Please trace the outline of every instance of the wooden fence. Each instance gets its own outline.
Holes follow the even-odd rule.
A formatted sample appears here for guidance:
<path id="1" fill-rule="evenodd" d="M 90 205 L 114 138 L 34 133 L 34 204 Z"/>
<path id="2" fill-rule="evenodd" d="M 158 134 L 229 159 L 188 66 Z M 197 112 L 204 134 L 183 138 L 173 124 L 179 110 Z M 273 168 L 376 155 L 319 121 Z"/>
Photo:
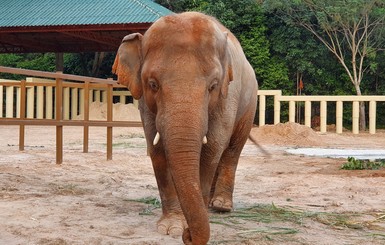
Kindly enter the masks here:
<path id="1" fill-rule="evenodd" d="M 377 103 L 381 102 L 385 102 L 385 96 L 282 96 L 282 92 L 279 90 L 262 90 L 258 92 L 259 98 L 259 126 L 265 125 L 266 105 L 266 96 L 272 96 L 274 101 L 274 124 L 279 123 L 281 118 L 281 104 L 285 102 L 289 104 L 289 114 L 288 122 L 295 122 L 296 118 L 296 103 L 300 102 L 304 103 L 304 125 L 311 127 L 312 109 L 312 103 L 316 102 L 320 102 L 320 111 L 319 115 L 320 121 L 320 132 L 324 134 L 327 130 L 327 107 L 328 103 L 336 103 L 336 113 L 335 117 L 336 133 L 340 134 L 343 133 L 343 117 L 344 109 L 343 107 L 344 103 L 352 103 L 352 124 L 351 126 L 353 134 L 359 134 L 359 102 L 369 102 L 369 134 L 376 134 Z"/>
<path id="2" fill-rule="evenodd" d="M 63 126 L 79 126 L 83 127 L 83 152 L 88 152 L 89 138 L 89 127 L 94 126 L 107 127 L 107 160 L 112 159 L 112 131 L 113 127 L 140 127 L 143 125 L 138 121 L 114 121 L 112 113 L 113 111 L 113 96 L 119 96 L 121 100 L 125 100 L 125 97 L 130 95 L 128 91 L 114 91 L 114 88 L 124 88 L 111 79 L 102 79 L 73 75 L 4 67 L 0 66 L 0 72 L 5 73 L 19 74 L 36 77 L 45 78 L 41 79 L 30 78 L 22 81 L 0 80 L 0 125 L 19 125 L 19 150 L 24 150 L 25 126 L 29 125 L 56 126 L 56 163 L 62 163 L 63 157 Z M 106 101 L 107 105 L 107 117 L 105 121 L 95 120 L 90 120 L 89 114 L 90 102 L 95 100 Z M 84 116 L 82 120 L 70 120 L 80 113 Z M 47 77 L 54 80 L 47 80 Z"/>
<path id="3" fill-rule="evenodd" d="M 118 97 L 118 101 L 125 103 L 127 97 L 132 98 L 129 91 L 111 79 L 101 79 L 81 76 L 4 67 L 0 66 L 0 72 L 5 73 L 20 74 L 28 76 L 27 80 L 17 81 L 0 79 L 0 125 L 19 125 L 19 149 L 24 150 L 25 126 L 32 125 L 56 126 L 56 163 L 61 164 L 63 157 L 63 126 L 83 126 L 83 152 L 88 152 L 88 138 L 90 126 L 99 126 L 107 128 L 107 160 L 112 159 L 112 127 L 142 127 L 141 121 L 119 121 L 113 120 L 113 98 Z M 359 134 L 359 102 L 364 101 L 369 103 L 369 133 L 376 134 L 376 128 L 377 103 L 385 101 L 385 96 L 282 96 L 281 90 L 259 90 L 258 95 L 258 108 L 259 126 L 265 125 L 266 119 L 266 97 L 272 97 L 274 102 L 274 124 L 280 123 L 282 115 L 281 104 L 288 103 L 289 113 L 287 121 L 296 122 L 296 104 L 304 102 L 304 125 L 311 127 L 312 111 L 312 103 L 316 102 L 320 104 L 320 132 L 325 133 L 327 129 L 327 103 L 336 103 L 336 133 L 343 133 L 343 103 L 352 103 L 352 133 Z M 94 101 L 106 102 L 107 106 L 107 117 L 105 121 L 95 120 L 90 120 L 90 103 Z M 79 114 L 84 116 L 81 120 L 75 120 Z"/>

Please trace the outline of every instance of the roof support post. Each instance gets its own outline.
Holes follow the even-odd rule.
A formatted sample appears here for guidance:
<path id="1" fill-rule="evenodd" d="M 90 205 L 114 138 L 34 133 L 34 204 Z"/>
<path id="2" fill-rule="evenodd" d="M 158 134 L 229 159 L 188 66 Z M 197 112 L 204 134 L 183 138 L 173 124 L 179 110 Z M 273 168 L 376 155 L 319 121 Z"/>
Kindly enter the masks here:
<path id="1" fill-rule="evenodd" d="M 56 68 L 56 72 L 63 72 L 64 70 L 64 64 L 63 53 L 55 53 L 55 58 L 56 56 L 55 62 Z"/>

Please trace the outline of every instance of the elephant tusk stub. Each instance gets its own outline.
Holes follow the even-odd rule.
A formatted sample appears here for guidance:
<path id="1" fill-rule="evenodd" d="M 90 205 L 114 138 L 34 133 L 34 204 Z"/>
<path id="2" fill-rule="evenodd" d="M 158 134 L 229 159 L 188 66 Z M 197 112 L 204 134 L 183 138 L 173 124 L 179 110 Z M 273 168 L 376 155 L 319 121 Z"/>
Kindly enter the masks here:
<path id="1" fill-rule="evenodd" d="M 207 144 L 207 136 L 204 136 L 202 142 L 203 144 Z"/>
<path id="2" fill-rule="evenodd" d="M 157 145 L 160 139 L 160 135 L 158 131 L 153 141 L 153 144 L 154 146 Z"/>

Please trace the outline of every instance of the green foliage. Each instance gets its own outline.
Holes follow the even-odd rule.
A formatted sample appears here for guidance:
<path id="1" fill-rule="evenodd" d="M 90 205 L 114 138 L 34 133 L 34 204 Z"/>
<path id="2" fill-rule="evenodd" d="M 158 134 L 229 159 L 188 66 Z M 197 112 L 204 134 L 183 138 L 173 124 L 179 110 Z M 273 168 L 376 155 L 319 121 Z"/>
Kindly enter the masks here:
<path id="1" fill-rule="evenodd" d="M 200 11 L 204 8 L 207 3 L 207 1 L 201 0 L 155 0 L 155 2 L 167 8 L 176 13 L 187 11 Z"/>
<path id="2" fill-rule="evenodd" d="M 243 0 L 239 1 L 223 0 L 209 0 L 203 11 L 208 14 L 214 16 L 223 24 L 228 28 L 237 36 L 241 34 L 249 31 L 253 28 L 261 28 L 265 29 L 264 20 L 264 16 L 261 7 L 253 0 Z"/>
<path id="3" fill-rule="evenodd" d="M 38 53 L 36 54 L 0 54 L 0 65 L 3 66 L 28 69 L 46 71 L 55 71 L 55 55 L 51 53 Z M 6 74 L 0 73 L 0 78 L 13 79 L 17 80 L 22 78 L 24 76 L 10 74 Z"/>
<path id="4" fill-rule="evenodd" d="M 353 157 L 348 157 L 348 161 L 341 166 L 341 169 L 348 170 L 376 170 L 385 167 L 385 159 L 376 160 L 376 161 L 363 160 L 357 159 Z"/>
<path id="5" fill-rule="evenodd" d="M 284 63 L 280 60 L 271 57 L 270 50 L 270 44 L 266 34 L 267 32 L 266 18 L 260 5 L 256 1 L 252 0 L 235 1 L 225 0 L 216 1 L 210 0 L 206 6 L 205 12 L 214 16 L 237 36 L 242 46 L 246 56 L 255 71 L 257 79 L 261 88 L 277 89 L 279 88 L 285 90 L 288 79 L 288 74 Z"/>
<path id="6" fill-rule="evenodd" d="M 381 50 L 385 44 L 383 36 L 385 15 L 385 2 L 382 0 L 352 0 L 346 1 L 336 0 L 322 0 L 318 1 L 308 0 L 292 0 L 288 1 L 278 0 L 266 0 L 264 3 L 265 10 L 269 13 L 277 17 L 289 26 L 297 26 L 308 31 L 314 35 L 319 41 L 317 46 L 325 46 L 337 58 L 344 69 L 342 70 L 346 75 L 345 79 L 338 82 L 343 83 L 348 81 L 357 85 L 361 84 L 361 76 L 356 74 L 360 74 L 366 70 L 374 69 L 377 65 L 372 61 L 377 51 Z M 316 52 L 308 52 L 308 57 L 314 59 Z M 297 37 L 293 40 L 300 40 Z"/>
<path id="7" fill-rule="evenodd" d="M 115 57 L 115 53 L 104 53 L 102 58 L 100 57 L 100 53 L 73 53 L 69 54 L 64 54 L 64 73 L 96 77 L 105 78 L 109 78 L 113 77 L 112 71 L 112 67 Z M 99 65 L 94 64 L 96 58 L 101 58 L 101 61 Z"/>
<path id="8" fill-rule="evenodd" d="M 161 208 L 161 203 L 159 199 L 155 197 L 144 197 L 146 198 L 136 199 L 129 199 L 126 201 L 142 203 L 147 205 L 147 207 L 140 212 L 139 215 L 154 215 L 153 210 Z"/>

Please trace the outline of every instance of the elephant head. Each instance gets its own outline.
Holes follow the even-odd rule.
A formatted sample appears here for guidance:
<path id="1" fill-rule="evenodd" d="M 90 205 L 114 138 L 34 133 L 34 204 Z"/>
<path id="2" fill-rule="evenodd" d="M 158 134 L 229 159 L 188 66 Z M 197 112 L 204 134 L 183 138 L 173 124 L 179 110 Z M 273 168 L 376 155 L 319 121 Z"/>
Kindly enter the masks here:
<path id="1" fill-rule="evenodd" d="M 224 100 L 228 93 L 229 83 L 233 80 L 231 54 L 228 47 L 231 43 L 225 28 L 212 18 L 198 13 L 186 13 L 177 15 L 172 15 L 161 18 L 150 27 L 143 36 L 139 32 L 125 36 L 120 46 L 112 69 L 118 76 L 118 82 L 127 86 L 135 99 L 143 98 L 147 107 L 156 116 L 155 124 L 158 133 L 153 144 L 157 144 L 160 137 L 181 206 L 189 228 L 184 231 L 184 243 L 205 244 L 209 238 L 209 224 L 206 204 L 202 196 L 199 173 L 199 167 L 202 144 L 207 142 L 206 135 L 209 129 L 209 121 L 213 111 L 224 110 Z"/>

